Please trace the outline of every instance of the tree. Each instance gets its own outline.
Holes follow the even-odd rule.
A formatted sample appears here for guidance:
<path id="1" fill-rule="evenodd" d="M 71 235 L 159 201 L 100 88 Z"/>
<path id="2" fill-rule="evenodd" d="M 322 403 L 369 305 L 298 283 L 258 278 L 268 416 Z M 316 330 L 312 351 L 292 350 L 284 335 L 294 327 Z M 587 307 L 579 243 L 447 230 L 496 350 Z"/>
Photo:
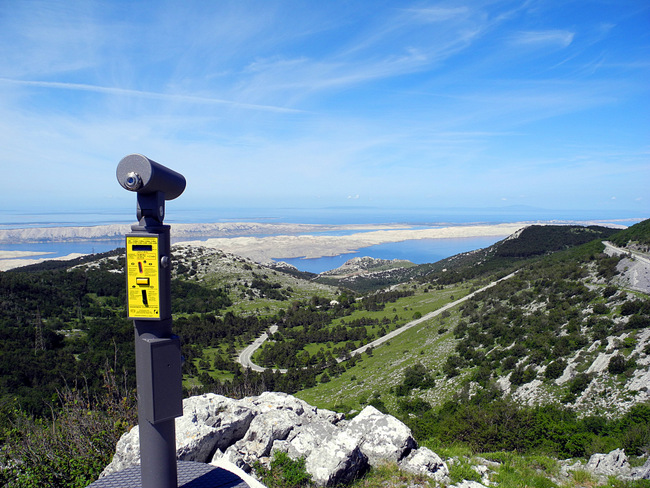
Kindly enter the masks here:
<path id="1" fill-rule="evenodd" d="M 610 358 L 608 365 L 608 372 L 614 375 L 621 374 L 625 372 L 627 368 L 627 362 L 625 358 L 620 354 L 616 354 Z"/>

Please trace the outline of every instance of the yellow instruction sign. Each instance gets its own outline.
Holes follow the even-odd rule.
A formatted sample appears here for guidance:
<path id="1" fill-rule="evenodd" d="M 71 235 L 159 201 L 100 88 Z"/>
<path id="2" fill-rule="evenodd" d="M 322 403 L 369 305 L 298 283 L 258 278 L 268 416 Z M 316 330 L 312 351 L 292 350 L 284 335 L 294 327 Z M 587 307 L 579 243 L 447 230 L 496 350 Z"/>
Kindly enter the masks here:
<path id="1" fill-rule="evenodd" d="M 158 237 L 126 236 L 127 280 L 128 318 L 147 318 L 156 319 L 160 318 L 160 293 L 158 255 Z"/>

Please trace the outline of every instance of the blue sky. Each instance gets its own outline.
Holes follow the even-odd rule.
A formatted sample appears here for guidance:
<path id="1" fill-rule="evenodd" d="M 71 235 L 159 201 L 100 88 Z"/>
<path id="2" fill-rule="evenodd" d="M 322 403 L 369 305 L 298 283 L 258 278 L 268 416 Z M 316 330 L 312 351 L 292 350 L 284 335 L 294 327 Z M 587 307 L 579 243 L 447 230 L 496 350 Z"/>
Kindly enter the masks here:
<path id="1" fill-rule="evenodd" d="M 247 1 L 58 1 L 0 0 L 0 205 L 4 210 L 40 208 L 52 211 L 88 208 L 132 208 L 135 199 L 115 181 L 115 166 L 125 154 L 141 153 L 186 175 L 187 191 L 173 204 L 179 208 L 257 206 L 489 207 L 527 205 L 555 209 L 603 209 L 649 216 L 650 202 L 650 4 L 643 0 L 581 1 L 562 0 L 500 1 Z"/>

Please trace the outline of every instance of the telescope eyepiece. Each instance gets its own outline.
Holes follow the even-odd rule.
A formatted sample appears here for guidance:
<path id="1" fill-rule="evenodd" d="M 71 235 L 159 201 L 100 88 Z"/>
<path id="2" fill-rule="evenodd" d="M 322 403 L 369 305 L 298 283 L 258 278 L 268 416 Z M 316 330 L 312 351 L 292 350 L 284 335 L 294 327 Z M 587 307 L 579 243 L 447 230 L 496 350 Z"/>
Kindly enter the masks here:
<path id="1" fill-rule="evenodd" d="M 142 180 L 139 174 L 135 172 L 129 172 L 126 176 L 124 181 L 124 185 L 128 190 L 133 191 L 137 191 L 142 185 Z"/>
<path id="2" fill-rule="evenodd" d="M 164 193 L 164 200 L 173 200 L 183 193 L 186 183 L 184 176 L 140 154 L 132 154 L 123 158 L 118 165 L 116 172 L 117 179 L 121 186 L 127 190 L 137 192 L 140 194 L 152 194 L 158 192 Z"/>

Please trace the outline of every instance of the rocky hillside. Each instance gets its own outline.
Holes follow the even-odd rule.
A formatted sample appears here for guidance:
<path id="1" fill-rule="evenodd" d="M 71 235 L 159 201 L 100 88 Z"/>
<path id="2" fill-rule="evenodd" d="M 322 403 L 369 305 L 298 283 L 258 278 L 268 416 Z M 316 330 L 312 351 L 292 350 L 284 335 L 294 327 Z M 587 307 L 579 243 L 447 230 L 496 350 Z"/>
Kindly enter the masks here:
<path id="1" fill-rule="evenodd" d="M 506 462 L 476 457 L 471 460 L 457 456 L 443 458 L 427 447 L 420 446 L 407 426 L 396 418 L 369 406 L 350 420 L 341 414 L 317 408 L 287 394 L 266 392 L 261 395 L 238 400 L 211 394 L 184 399 L 183 416 L 176 420 L 176 455 L 179 460 L 207 463 L 222 467 L 234 466 L 255 477 L 263 479 L 283 453 L 296 462 L 292 467 L 293 480 L 304 469 L 305 479 L 301 486 L 308 486 L 306 479 L 317 486 L 346 486 L 372 469 L 386 469 L 387 464 L 398 466 L 394 477 L 409 486 L 445 486 L 450 488 L 498 486 L 502 471 L 514 471 Z M 585 463 L 578 461 L 557 463 L 557 470 L 548 470 L 537 476 L 546 482 L 539 486 L 571 486 L 587 473 L 593 485 L 611 476 L 621 480 L 637 480 L 650 479 L 650 460 L 642 466 L 632 468 L 624 451 L 616 450 L 608 454 L 595 454 Z M 139 460 L 139 443 L 138 426 L 120 438 L 112 463 L 104 470 L 103 477 L 127 469 Z M 547 460 L 547 468 L 553 461 Z M 468 477 L 477 481 L 467 481 Z"/>
<path id="2" fill-rule="evenodd" d="M 344 265 L 336 269 L 324 272 L 315 277 L 315 281 L 356 290 L 360 291 L 382 287 L 404 280 L 404 271 L 418 266 L 409 261 L 396 259 L 392 260 L 387 260 L 368 257 L 355 257 L 344 263 Z"/>
<path id="3" fill-rule="evenodd" d="M 438 283 L 450 283 L 487 275 L 497 272 L 507 274 L 526 261 L 584 244 L 595 239 L 607 239 L 617 233 L 617 229 L 599 226 L 557 225 L 531 225 L 486 248 L 459 254 L 434 263 L 415 265 L 408 261 L 397 260 L 390 262 L 368 258 L 355 258 L 345 263 L 343 267 L 319 275 L 317 281 L 340 286 L 363 292 L 429 276 L 437 276 Z"/>
<path id="4" fill-rule="evenodd" d="M 617 235 L 607 230 L 604 236 L 623 239 L 628 248 L 608 256 L 600 239 L 554 253 L 548 250 L 567 247 L 559 244 L 516 245 L 527 230 L 490 248 L 448 259 L 441 270 L 427 274 L 415 282 L 443 288 L 450 282 L 483 275 L 490 268 L 496 278 L 515 268 L 519 271 L 512 277 L 477 295 L 439 318 L 420 325 L 389 344 L 375 349 L 371 358 L 365 358 L 338 378 L 298 394 L 309 401 L 332 406 L 324 398 L 336 398 L 340 405 L 382 404 L 391 412 L 409 412 L 440 408 L 447 402 L 489 402 L 498 398 L 533 408 L 544 405 L 561 406 L 586 417 L 592 415 L 614 418 L 650 400 L 650 302 L 647 288 L 640 286 L 638 277 L 650 273 L 650 265 L 643 256 L 630 255 L 630 250 L 639 248 L 640 230 L 636 227 Z M 525 253 L 534 255 L 527 259 L 512 255 Z M 629 285 L 633 277 L 637 286 L 633 289 Z M 636 237 L 627 240 L 626 233 Z"/>
<path id="5" fill-rule="evenodd" d="M 622 449 L 640 466 L 650 450 L 650 302 L 646 288 L 648 227 L 647 221 L 622 232 L 598 228 L 530 227 L 491 247 L 426 265 L 360 259 L 327 279 L 341 288 L 321 283 L 289 266 L 266 267 L 237 256 L 193 246 L 175 246 L 173 291 L 174 331 L 180 336 L 185 363 L 183 373 L 188 395 L 218 393 L 234 398 L 250 397 L 269 390 L 289 392 L 318 408 L 356 414 L 369 406 L 400 419 L 422 446 L 451 446 L 460 443 L 471 452 L 513 451 L 550 454 L 557 458 L 580 457 Z M 62 382 L 72 386 L 82 378 L 88 395 L 101 396 L 106 390 L 104 373 L 115 372 L 124 379 L 124 392 L 134 388 L 133 326 L 124 316 L 124 255 L 120 251 L 77 261 L 0 273 L 0 396 L 6 411 L 0 427 L 6 445 L 23 445 L 12 419 L 15 414 L 46 416 Z M 242 368 L 233 358 L 273 325 L 278 328 L 253 360 L 271 369 L 258 374 Z M 403 333 L 360 354 L 350 353 L 413 322 Z M 500 463 L 508 454 L 489 454 L 490 462 Z M 552 481 L 538 486 L 571 486 L 569 482 Z M 110 425 L 128 426 L 125 418 L 114 418 Z M 35 471 L 43 456 L 33 456 Z M 478 468 L 484 472 L 493 469 L 489 463 Z M 31 468 L 25 460 L 19 470 Z"/>

